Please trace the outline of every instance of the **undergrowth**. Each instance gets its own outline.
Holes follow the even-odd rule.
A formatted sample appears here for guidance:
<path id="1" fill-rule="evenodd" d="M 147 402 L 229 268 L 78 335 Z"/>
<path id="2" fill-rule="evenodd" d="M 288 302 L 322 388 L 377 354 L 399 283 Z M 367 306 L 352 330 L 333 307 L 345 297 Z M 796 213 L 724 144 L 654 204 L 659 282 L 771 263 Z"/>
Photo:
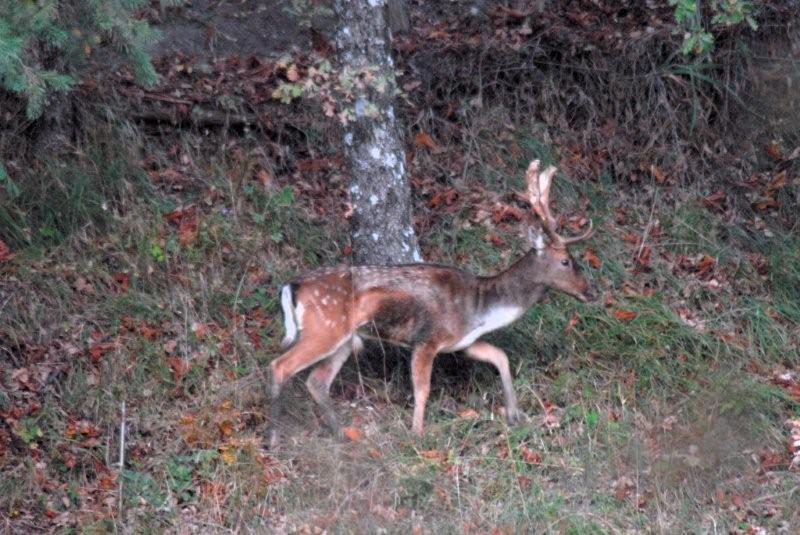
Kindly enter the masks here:
<path id="1" fill-rule="evenodd" d="M 630 43 L 624 54 L 578 53 L 562 66 L 562 48 L 530 49 L 482 49 L 443 31 L 432 46 L 407 53 L 437 77 L 424 78 L 405 96 L 411 108 L 435 94 L 439 110 L 416 114 L 408 139 L 421 130 L 434 138 L 436 147 L 411 145 L 407 161 L 414 188 L 416 225 L 426 258 L 488 274 L 505 268 L 526 251 L 527 206 L 514 192 L 524 191 L 523 171 L 532 157 L 560 166 L 553 207 L 573 229 L 592 218 L 596 237 L 573 252 L 602 298 L 590 305 L 553 293 L 512 326 L 486 337 L 509 354 L 520 405 L 531 421 L 509 428 L 501 417 L 502 395 L 496 371 L 450 354 L 437 358 L 424 438 L 410 434 L 412 400 L 406 351 L 379 346 L 347 363 L 331 392 L 337 411 L 354 433 L 338 442 L 325 429 L 301 380 L 287 387 L 285 444 L 275 452 L 262 449 L 267 414 L 266 371 L 283 333 L 276 290 L 288 278 L 312 267 L 348 262 L 345 179 L 338 163 L 336 134 L 300 105 L 265 116 L 284 127 L 218 132 L 157 127 L 153 136 L 141 126 L 114 119 L 86 135 L 69 158 L 44 159 L 27 170 L 17 160 L 0 196 L 0 236 L 16 255 L 0 264 L 0 517 L 11 532 L 103 533 L 107 532 L 444 533 L 790 532 L 800 521 L 800 493 L 787 451 L 787 418 L 800 418 L 800 402 L 779 378 L 800 372 L 800 246 L 791 180 L 772 182 L 793 164 L 787 158 L 765 164 L 759 154 L 715 172 L 715 162 L 731 161 L 724 145 L 703 139 L 716 125 L 730 133 L 733 104 L 749 73 L 737 52 L 728 83 L 714 82 L 721 66 L 676 65 L 660 42 L 678 39 L 661 28 Z M 490 16 L 520 30 L 515 14 L 500 9 Z M 124 465 L 118 465 L 124 409 Z M 214 83 L 231 83 L 214 70 Z"/>
<path id="2" fill-rule="evenodd" d="M 657 187 L 644 193 L 627 190 L 605 177 L 590 183 L 560 176 L 556 193 L 560 213 L 584 212 L 600 229 L 588 246 L 598 258 L 583 269 L 603 294 L 602 303 L 585 305 L 555 294 L 511 327 L 488 337 L 510 354 L 521 407 L 532 418 L 528 424 L 507 428 L 497 410 L 503 401 L 495 371 L 448 355 L 437 361 L 425 438 L 410 435 L 410 389 L 403 352 L 362 356 L 346 367 L 333 389 L 338 412 L 362 433 L 356 442 L 336 442 L 318 421 L 310 399 L 299 381 L 289 389 L 287 444 L 268 454 L 261 447 L 266 415 L 265 370 L 282 332 L 274 290 L 288 276 L 311 266 L 339 262 L 345 238 L 342 219 L 317 217 L 289 183 L 265 184 L 237 174 L 225 157 L 213 157 L 207 186 L 182 194 L 138 188 L 144 172 L 129 164 L 117 164 L 105 142 L 83 158 L 50 171 L 56 183 L 67 175 L 108 181 L 102 197 L 67 196 L 54 206 L 20 195 L 15 213 L 27 213 L 30 242 L 7 267 L 2 343 L 5 374 L 2 512 L 19 530 L 48 524 L 76 532 L 163 530 L 191 526 L 210 531 L 250 530 L 355 532 L 423 530 L 433 532 L 535 531 L 568 533 L 734 529 L 753 522 L 777 529 L 791 521 L 797 498 L 792 475 L 780 464 L 764 472 L 763 457 L 783 450 L 785 417 L 800 413 L 799 403 L 770 381 L 771 372 L 797 366 L 797 290 L 800 280 L 797 239 L 734 228 L 704 210 L 687 189 L 679 203 Z M 430 257 L 486 273 L 502 269 L 525 251 L 524 224 L 473 223 L 469 206 L 435 219 L 422 238 Z M 524 153 L 510 162 L 520 176 L 525 160 L 555 153 L 524 137 Z M 125 469 L 116 468 L 122 402 L 127 422 Z M 47 236 L 48 212 L 72 214 L 54 236 Z M 516 177 L 490 184 L 498 196 L 522 185 Z M 634 244 L 620 237 L 649 227 L 649 235 Z M 711 271 L 696 271 L 701 255 L 715 258 Z M 637 261 L 642 244 L 653 249 L 648 263 Z M 755 253 L 766 258 L 760 272 L 747 261 Z M 484 238 L 489 231 L 500 235 L 503 247 Z M 761 504 L 744 511 L 738 500 Z"/>

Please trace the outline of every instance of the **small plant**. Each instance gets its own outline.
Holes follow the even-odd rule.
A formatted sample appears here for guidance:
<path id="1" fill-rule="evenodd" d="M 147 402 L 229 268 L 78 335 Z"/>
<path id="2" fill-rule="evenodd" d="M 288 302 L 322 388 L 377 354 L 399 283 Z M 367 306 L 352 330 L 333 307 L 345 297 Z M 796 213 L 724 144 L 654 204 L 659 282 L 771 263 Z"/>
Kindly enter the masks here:
<path id="1" fill-rule="evenodd" d="M 37 2 L 20 2 L 16 0 L 0 0 L 0 87 L 23 96 L 26 102 L 26 113 L 29 119 L 35 119 L 42 115 L 49 93 L 67 91 L 75 85 L 79 67 L 100 46 L 111 45 L 125 56 L 139 81 L 145 84 L 155 84 L 157 76 L 146 49 L 158 39 L 158 34 L 147 22 L 136 17 L 135 12 L 148 3 L 143 0 L 111 0 L 103 2 L 84 0 L 71 3 L 77 5 L 67 6 L 52 0 Z"/>
<path id="2" fill-rule="evenodd" d="M 677 23 L 685 26 L 686 30 L 681 48 L 681 52 L 685 55 L 694 55 L 699 56 L 707 54 L 713 51 L 715 44 L 714 36 L 703 22 L 701 9 L 697 0 L 669 0 L 670 5 L 675 7 L 674 16 Z M 747 0 L 718 0 L 711 3 L 712 17 L 711 22 L 716 25 L 727 26 L 737 25 L 746 22 L 754 31 L 758 26 L 756 20 L 752 17 L 753 9 L 752 2 Z"/>

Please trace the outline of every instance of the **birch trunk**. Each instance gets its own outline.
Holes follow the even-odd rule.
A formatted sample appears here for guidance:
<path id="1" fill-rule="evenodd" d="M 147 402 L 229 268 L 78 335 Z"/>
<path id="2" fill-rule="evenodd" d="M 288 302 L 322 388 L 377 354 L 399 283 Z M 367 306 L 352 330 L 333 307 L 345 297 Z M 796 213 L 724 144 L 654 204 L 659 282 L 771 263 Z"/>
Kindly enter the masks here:
<path id="1" fill-rule="evenodd" d="M 337 0 L 335 4 L 339 25 L 336 41 L 342 72 L 362 79 L 365 83 L 355 96 L 352 112 L 353 116 L 344 129 L 344 144 L 346 163 L 350 178 L 349 194 L 353 209 L 351 221 L 351 235 L 354 254 L 353 259 L 355 264 L 395 264 L 422 261 L 412 223 L 410 190 L 405 174 L 405 155 L 394 110 L 393 101 L 396 85 L 390 46 L 390 35 L 385 18 L 385 0 Z"/>

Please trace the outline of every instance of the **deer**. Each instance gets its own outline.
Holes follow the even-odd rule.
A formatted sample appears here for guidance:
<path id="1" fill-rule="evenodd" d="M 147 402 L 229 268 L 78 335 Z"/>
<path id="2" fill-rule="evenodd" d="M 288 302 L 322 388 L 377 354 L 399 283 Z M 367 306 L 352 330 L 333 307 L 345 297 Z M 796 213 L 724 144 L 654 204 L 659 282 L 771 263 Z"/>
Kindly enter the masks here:
<path id="1" fill-rule="evenodd" d="M 329 393 L 333 381 L 350 355 L 363 349 L 363 339 L 374 339 L 410 348 L 414 406 L 411 430 L 418 436 L 423 434 L 424 414 L 430 390 L 433 361 L 438 354 L 460 352 L 467 358 L 492 364 L 499 372 L 504 398 L 506 419 L 510 426 L 523 422 L 527 417 L 518 407 L 507 354 L 501 349 L 479 339 L 485 334 L 507 326 L 518 319 L 551 289 L 565 293 L 582 302 L 595 301 L 596 295 L 568 250 L 569 245 L 588 239 L 593 233 L 592 220 L 586 230 L 576 236 L 566 237 L 557 232 L 558 222 L 549 209 L 550 187 L 557 168 L 551 166 L 539 173 L 540 162 L 533 159 L 526 171 L 528 200 L 544 231 L 534 227 L 528 229 L 529 251 L 504 271 L 492 276 L 479 276 L 459 268 L 437 263 L 420 263 L 384 266 L 372 265 L 329 267 L 308 272 L 283 285 L 279 292 L 285 327 L 284 353 L 271 361 L 271 427 L 269 433 L 269 447 L 279 444 L 279 424 L 282 408 L 280 396 L 285 383 L 298 372 L 314 366 L 306 380 L 307 389 L 319 407 L 324 421 L 335 435 L 341 436 L 341 429 Z"/>

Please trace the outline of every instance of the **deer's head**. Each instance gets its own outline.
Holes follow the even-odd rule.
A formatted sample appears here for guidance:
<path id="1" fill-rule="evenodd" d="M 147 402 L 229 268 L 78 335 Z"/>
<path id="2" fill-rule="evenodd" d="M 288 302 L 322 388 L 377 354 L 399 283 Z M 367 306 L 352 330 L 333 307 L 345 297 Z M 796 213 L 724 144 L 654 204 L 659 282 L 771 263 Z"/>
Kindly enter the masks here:
<path id="1" fill-rule="evenodd" d="M 536 259 L 536 275 L 542 283 L 570 295 L 583 302 L 594 301 L 596 296 L 568 249 L 569 245 L 589 238 L 593 233 L 593 226 L 590 220 L 588 229 L 578 236 L 568 237 L 557 234 L 557 221 L 549 211 L 549 195 L 552 179 L 556 171 L 555 167 L 551 166 L 539 173 L 539 160 L 533 160 L 526 173 L 529 199 L 534 211 L 542 223 L 544 234 L 533 228 L 529 232 L 529 239 L 535 251 Z"/>

